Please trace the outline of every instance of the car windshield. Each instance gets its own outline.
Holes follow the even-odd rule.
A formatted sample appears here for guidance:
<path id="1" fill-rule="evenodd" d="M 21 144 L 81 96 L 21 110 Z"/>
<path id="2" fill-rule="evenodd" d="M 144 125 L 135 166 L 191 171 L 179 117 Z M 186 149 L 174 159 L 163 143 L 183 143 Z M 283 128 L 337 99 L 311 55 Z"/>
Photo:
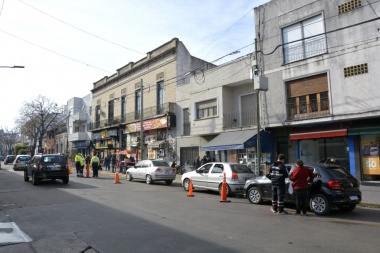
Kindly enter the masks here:
<path id="1" fill-rule="evenodd" d="M 19 157 L 19 159 L 18 157 L 19 161 L 29 161 L 30 159 L 30 157 Z"/>
<path id="2" fill-rule="evenodd" d="M 65 161 L 64 157 L 62 156 L 47 156 L 43 157 L 43 162 L 50 163 L 64 163 Z"/>
<path id="3" fill-rule="evenodd" d="M 160 161 L 152 161 L 154 167 L 155 166 L 156 167 L 160 166 L 163 167 L 161 166 L 165 167 L 169 167 L 169 166 L 166 162 Z"/>
<path id="4" fill-rule="evenodd" d="M 230 165 L 233 172 L 238 173 L 253 173 L 250 168 L 245 165 L 233 164 Z"/>
<path id="5" fill-rule="evenodd" d="M 345 169 L 341 167 L 330 167 L 329 166 L 328 171 L 333 174 L 338 178 L 353 178 L 353 176 Z"/>

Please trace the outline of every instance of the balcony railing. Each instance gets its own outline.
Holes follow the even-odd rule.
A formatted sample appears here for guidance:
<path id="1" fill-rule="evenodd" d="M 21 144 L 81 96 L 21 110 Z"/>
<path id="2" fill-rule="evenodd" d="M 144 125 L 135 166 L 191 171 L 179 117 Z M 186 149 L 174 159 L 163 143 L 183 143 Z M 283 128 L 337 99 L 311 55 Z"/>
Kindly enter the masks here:
<path id="1" fill-rule="evenodd" d="M 234 128 L 247 127 L 252 126 L 257 124 L 256 108 L 252 108 L 251 110 L 239 111 L 238 112 L 226 113 L 223 114 L 223 128 Z"/>
<path id="2" fill-rule="evenodd" d="M 304 102 L 298 103 L 291 103 L 287 104 L 288 112 L 288 120 L 301 119 L 320 117 L 324 117 L 330 115 L 329 100 L 327 99 L 321 99 L 319 104 L 317 100 L 312 100 L 311 99 L 309 103 Z"/>
<path id="3" fill-rule="evenodd" d="M 118 126 L 121 124 L 127 124 L 135 122 L 140 120 L 141 114 L 139 111 L 134 111 L 136 112 L 133 112 L 118 116 L 98 121 L 93 122 L 89 124 L 88 125 L 88 130 L 91 131 L 97 129 L 107 128 L 110 127 L 114 126 Z M 175 115 L 175 103 L 165 103 L 165 104 L 157 106 L 146 108 L 143 111 L 143 119 L 150 119 L 152 118 L 159 117 L 160 115 L 164 115 L 168 113 L 174 113 Z"/>

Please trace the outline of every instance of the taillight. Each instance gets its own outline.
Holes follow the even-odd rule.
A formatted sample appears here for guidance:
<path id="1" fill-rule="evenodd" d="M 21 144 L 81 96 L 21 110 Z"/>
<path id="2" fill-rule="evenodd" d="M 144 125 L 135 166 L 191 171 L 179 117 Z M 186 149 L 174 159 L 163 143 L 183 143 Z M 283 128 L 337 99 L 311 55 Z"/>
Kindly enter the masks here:
<path id="1" fill-rule="evenodd" d="M 157 172 L 162 172 L 164 171 L 160 168 L 158 168 L 154 171 Z"/>
<path id="2" fill-rule="evenodd" d="M 42 169 L 42 164 L 43 163 L 39 162 L 37 167 L 39 168 L 37 169 Z"/>
<path id="3" fill-rule="evenodd" d="M 232 174 L 232 180 L 238 180 L 239 178 L 238 177 L 238 173 L 234 172 Z"/>
<path id="4" fill-rule="evenodd" d="M 65 166 L 65 168 L 68 169 L 68 163 L 66 161 Z"/>
<path id="5" fill-rule="evenodd" d="M 328 187 L 331 189 L 337 190 L 342 188 L 341 187 L 338 180 L 332 180 L 328 182 Z"/>

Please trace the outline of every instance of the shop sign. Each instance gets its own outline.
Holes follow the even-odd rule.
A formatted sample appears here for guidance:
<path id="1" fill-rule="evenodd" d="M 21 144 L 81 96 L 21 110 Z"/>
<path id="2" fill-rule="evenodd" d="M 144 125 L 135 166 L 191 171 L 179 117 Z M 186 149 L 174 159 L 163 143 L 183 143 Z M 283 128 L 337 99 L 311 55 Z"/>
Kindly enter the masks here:
<path id="1" fill-rule="evenodd" d="M 379 147 L 379 136 L 373 135 L 369 135 L 367 136 L 362 136 L 361 140 L 361 144 L 362 150 L 361 148 L 362 156 L 362 162 L 363 174 L 370 175 L 380 175 L 380 161 L 379 154 L 380 156 Z"/>
<path id="2" fill-rule="evenodd" d="M 150 130 L 163 128 L 167 128 L 167 116 L 159 118 L 148 120 L 143 121 L 143 125 L 144 131 Z M 140 132 L 141 127 L 140 126 L 140 122 L 135 122 L 137 123 L 134 123 L 126 125 L 126 131 L 129 132 Z"/>

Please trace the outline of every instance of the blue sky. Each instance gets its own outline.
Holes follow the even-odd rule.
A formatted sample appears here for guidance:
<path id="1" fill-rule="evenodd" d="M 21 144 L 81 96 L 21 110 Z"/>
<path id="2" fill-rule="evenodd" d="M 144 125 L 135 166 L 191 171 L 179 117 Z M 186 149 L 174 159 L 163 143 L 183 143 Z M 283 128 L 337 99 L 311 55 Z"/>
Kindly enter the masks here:
<path id="1" fill-rule="evenodd" d="M 119 68 L 132 61 L 136 61 L 144 57 L 150 50 L 154 49 L 176 37 L 182 41 L 192 55 L 208 61 L 212 61 L 254 42 L 254 15 L 253 8 L 270 1 L 269 0 L 133 0 L 0 0 L 0 66 L 22 65 L 25 69 L 0 68 L 0 105 L 1 127 L 9 129 L 15 127 L 14 122 L 24 101 L 30 101 L 36 99 L 38 95 L 42 95 L 62 106 L 72 97 L 83 97 L 90 93 L 94 83 L 102 78 L 113 74 Z M 225 62 L 254 51 L 254 45 L 241 49 L 241 53 L 223 58 Z"/>

